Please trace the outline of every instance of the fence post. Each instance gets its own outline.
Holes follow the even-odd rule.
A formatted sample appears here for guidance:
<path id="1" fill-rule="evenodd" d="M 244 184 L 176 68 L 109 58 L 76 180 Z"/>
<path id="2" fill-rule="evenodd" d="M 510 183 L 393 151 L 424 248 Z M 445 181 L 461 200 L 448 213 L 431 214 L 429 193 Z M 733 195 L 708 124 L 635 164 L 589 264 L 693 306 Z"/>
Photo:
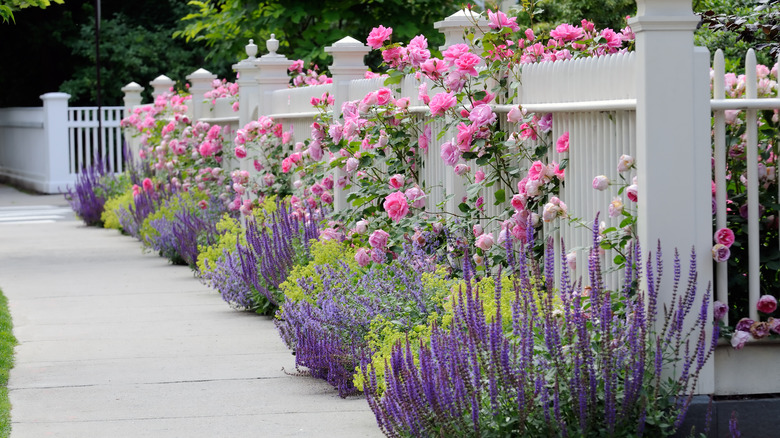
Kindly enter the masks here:
<path id="1" fill-rule="evenodd" d="M 257 95 L 259 87 L 257 80 L 259 73 L 259 69 L 256 64 L 257 45 L 254 44 L 251 38 L 245 48 L 247 58 L 232 66 L 233 70 L 237 72 L 238 77 L 236 81 L 239 87 L 239 129 L 258 116 L 253 116 L 253 111 L 257 104 Z"/>
<path id="2" fill-rule="evenodd" d="M 125 105 L 124 117 L 128 117 L 132 114 L 135 107 L 141 105 L 142 101 L 141 93 L 145 88 L 134 82 L 131 82 L 121 89 L 125 94 L 123 100 Z M 134 159 L 138 155 L 140 148 L 140 139 L 129 135 L 125 132 L 122 133 L 127 146 L 127 153 L 130 159 Z"/>
<path id="3" fill-rule="evenodd" d="M 267 40 L 266 47 L 269 53 L 260 57 L 255 61 L 258 71 L 256 78 L 258 86 L 257 92 L 258 104 L 258 115 L 269 115 L 275 112 L 273 106 L 273 100 L 267 95 L 276 90 L 287 88 L 289 82 L 288 69 L 292 63 L 283 55 L 276 53 L 279 46 L 279 41 L 275 39 L 275 35 L 271 33 L 271 39 Z"/>
<path id="4" fill-rule="evenodd" d="M 155 97 L 171 91 L 169 90 L 176 84 L 173 80 L 168 77 L 164 75 L 160 75 L 149 83 L 153 88 L 152 96 Z"/>
<path id="5" fill-rule="evenodd" d="M 68 184 L 72 184 L 74 180 L 70 173 L 69 165 L 70 161 L 68 124 L 68 100 L 71 96 L 66 93 L 53 92 L 41 95 L 40 98 L 43 102 L 43 109 L 44 117 L 43 121 L 45 138 L 47 143 L 46 174 L 43 187 L 41 188 L 44 193 L 58 193 L 60 189 L 64 190 Z"/>
<path id="6" fill-rule="evenodd" d="M 663 245 L 664 277 L 658 296 L 660 310 L 671 302 L 673 253 L 676 247 L 685 267 L 691 248 L 696 250 L 698 296 L 693 308 L 697 314 L 705 291 L 712 282 L 712 264 L 710 252 L 712 246 L 710 117 L 708 51 L 693 46 L 693 33 L 700 19 L 693 14 L 691 0 L 637 0 L 638 14 L 628 22 L 636 34 L 637 78 L 637 124 L 638 224 L 638 234 L 646 258 L 652 250 L 654 258 L 658 240 Z M 714 365 L 711 359 L 699 376 L 697 392 L 703 394 L 714 393 Z M 686 321 L 686 328 L 692 327 L 692 321 Z M 708 319 L 713 314 L 708 305 Z M 694 343 L 698 335 L 698 331 L 693 334 Z M 641 286 L 646 289 L 646 279 Z"/>
<path id="7" fill-rule="evenodd" d="M 212 89 L 212 83 L 217 77 L 217 76 L 204 69 L 200 68 L 186 77 L 186 79 L 191 83 L 190 90 L 192 97 L 191 101 L 192 113 L 192 120 L 193 124 L 200 120 L 204 115 L 204 105 L 205 93 Z"/>
<path id="8" fill-rule="evenodd" d="M 347 36 L 338 41 L 331 46 L 325 48 L 325 51 L 333 56 L 333 62 L 329 69 L 332 73 L 334 105 L 333 113 L 335 120 L 341 113 L 341 105 L 348 100 L 350 81 L 364 78 L 367 69 L 363 59 L 370 49 L 363 43 L 351 37 Z M 339 211 L 346 207 L 346 191 L 334 188 L 334 210 Z M 334 180 L 338 180 L 338 173 L 334 175 Z"/>
<path id="9" fill-rule="evenodd" d="M 439 30 L 445 37 L 445 44 L 439 48 L 443 51 L 453 44 L 468 44 L 473 48 L 465 37 L 465 33 L 470 27 L 477 37 L 481 37 L 484 33 L 479 30 L 476 25 L 486 27 L 490 23 L 482 16 L 469 9 L 464 8 L 440 21 L 434 23 L 434 28 Z M 467 184 L 466 179 L 455 174 L 453 166 L 444 166 L 444 181 L 442 181 L 445 195 L 454 195 L 444 206 L 444 211 L 457 212 L 459 206 L 466 194 L 465 188 Z M 454 129 L 450 129 L 443 140 L 448 142 L 450 138 L 455 137 L 456 133 Z M 438 159 L 438 151 L 432 151 L 433 159 Z M 433 89 L 431 96 L 443 90 Z"/>

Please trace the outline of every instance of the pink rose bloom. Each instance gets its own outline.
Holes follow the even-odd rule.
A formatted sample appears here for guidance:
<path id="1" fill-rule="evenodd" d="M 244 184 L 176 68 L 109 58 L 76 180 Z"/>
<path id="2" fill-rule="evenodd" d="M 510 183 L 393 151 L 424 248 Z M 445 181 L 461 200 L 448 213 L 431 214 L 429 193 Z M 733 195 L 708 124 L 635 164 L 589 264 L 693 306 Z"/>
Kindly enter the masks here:
<path id="1" fill-rule="evenodd" d="M 755 321 L 749 318 L 743 318 L 736 324 L 735 329 L 737 331 L 744 331 L 748 332 L 750 328 L 755 322 Z"/>
<path id="2" fill-rule="evenodd" d="M 735 240 L 735 236 L 732 230 L 728 228 L 721 228 L 715 232 L 714 237 L 714 241 L 719 244 L 725 245 L 727 247 L 731 247 Z"/>
<path id="3" fill-rule="evenodd" d="M 770 314 L 774 312 L 777 308 L 777 301 L 775 297 L 771 295 L 764 295 L 759 298 L 757 303 L 757 307 L 758 311 L 766 314 Z"/>
<path id="4" fill-rule="evenodd" d="M 629 155 L 622 155 L 619 159 L 619 161 L 617 169 L 619 172 L 623 172 L 627 171 L 632 167 L 634 163 L 634 158 Z"/>
<path id="5" fill-rule="evenodd" d="M 356 223 L 354 231 L 358 234 L 363 234 L 367 232 L 368 228 L 368 221 L 364 220 L 361 220 Z"/>
<path id="6" fill-rule="evenodd" d="M 383 206 L 391 219 L 396 222 L 400 221 L 409 211 L 409 207 L 404 193 L 399 191 L 392 193 L 386 197 Z"/>
<path id="7" fill-rule="evenodd" d="M 622 201 L 619 197 L 615 197 L 609 206 L 609 216 L 613 218 L 621 215 L 623 211 L 624 206 Z"/>
<path id="8" fill-rule="evenodd" d="M 627 198 L 633 202 L 637 202 L 638 197 L 637 192 L 638 192 L 638 188 L 636 184 L 631 184 L 633 185 L 629 185 L 626 189 L 626 194 Z"/>
<path id="9" fill-rule="evenodd" d="M 770 332 L 769 325 L 765 322 L 754 322 L 750 329 L 751 335 L 756 339 L 761 339 L 769 335 L 769 330 Z"/>
<path id="10" fill-rule="evenodd" d="M 494 123 L 497 119 L 497 117 L 490 106 L 486 104 L 480 104 L 472 109 L 468 117 L 470 121 L 472 121 L 473 125 L 480 127 Z"/>
<path id="11" fill-rule="evenodd" d="M 383 263 L 386 259 L 386 257 L 385 250 L 380 248 L 374 248 L 371 253 L 371 257 L 374 262 L 377 263 Z"/>
<path id="12" fill-rule="evenodd" d="M 490 22 L 489 27 L 493 29 L 499 30 L 505 27 L 509 27 L 513 33 L 519 31 L 519 26 L 516 22 L 517 18 L 515 17 L 508 18 L 503 12 L 499 11 L 493 12 L 488 8 L 488 18 Z"/>
<path id="13" fill-rule="evenodd" d="M 333 189 L 334 183 L 333 184 L 333 179 L 331 176 L 327 176 L 326 178 L 325 176 L 321 182 L 321 183 L 325 188 L 329 190 Z"/>
<path id="14" fill-rule="evenodd" d="M 369 237 L 368 241 L 372 248 L 379 249 L 384 249 L 388 242 L 389 234 L 383 230 L 379 229 L 374 231 Z"/>
<path id="15" fill-rule="evenodd" d="M 386 49 L 382 53 L 383 61 L 391 67 L 397 67 L 403 64 L 405 59 L 407 58 L 407 50 L 403 47 L 394 47 Z"/>
<path id="16" fill-rule="evenodd" d="M 268 173 L 263 176 L 264 184 L 269 187 L 273 185 L 275 181 L 275 177 L 274 174 L 270 173 Z"/>
<path id="17" fill-rule="evenodd" d="M 546 133 L 550 131 L 552 128 L 552 113 L 546 113 L 538 122 L 537 124 L 539 128 L 539 129 L 542 133 Z"/>
<path id="18" fill-rule="evenodd" d="M 520 132 L 520 139 L 525 140 L 530 139 L 535 141 L 538 138 L 536 130 L 532 126 L 527 123 L 522 123 L 519 128 Z"/>
<path id="19" fill-rule="evenodd" d="M 524 209 L 525 207 L 525 196 L 520 194 L 516 194 L 512 197 L 511 202 L 511 204 L 515 210 L 519 211 Z"/>
<path id="20" fill-rule="evenodd" d="M 565 42 L 575 41 L 581 38 L 583 34 L 583 29 L 566 23 L 560 25 L 550 32 L 550 36 L 555 39 Z"/>
<path id="21" fill-rule="evenodd" d="M 466 152 L 470 151 L 472 144 L 474 134 L 479 128 L 474 125 L 468 125 L 464 123 L 460 123 L 457 127 L 458 132 L 456 136 L 456 141 L 459 148 L 461 152 Z"/>
<path id="22" fill-rule="evenodd" d="M 324 191 L 325 193 L 325 189 L 322 185 L 314 183 L 316 184 L 312 185 L 311 190 L 312 194 L 316 196 L 320 196 Z"/>
<path id="23" fill-rule="evenodd" d="M 403 175 L 399 174 L 394 174 L 396 175 L 391 176 L 389 180 L 389 183 L 392 188 L 398 189 L 402 187 L 405 181 L 405 179 Z"/>
<path id="24" fill-rule="evenodd" d="M 445 111 L 453 107 L 457 102 L 457 100 L 454 94 L 450 92 L 450 93 L 442 92 L 435 95 L 430 101 L 429 106 L 432 116 L 439 116 L 444 115 Z"/>
<path id="25" fill-rule="evenodd" d="M 407 96 L 403 98 L 398 99 L 395 101 L 395 105 L 400 109 L 408 109 L 408 108 L 410 104 L 410 100 Z"/>
<path id="26" fill-rule="evenodd" d="M 447 64 L 443 60 L 436 58 L 430 58 L 421 64 L 421 69 L 425 75 L 432 79 L 439 79 L 444 76 L 448 69 Z"/>
<path id="27" fill-rule="evenodd" d="M 392 91 L 387 88 L 380 88 L 376 93 L 376 103 L 379 105 L 384 105 L 391 101 L 393 97 Z"/>
<path id="28" fill-rule="evenodd" d="M 455 166 L 454 170 L 457 175 L 462 176 L 470 172 L 471 169 L 468 165 L 461 163 Z"/>
<path id="29" fill-rule="evenodd" d="M 577 266 L 577 256 L 576 252 L 572 251 L 566 254 L 566 258 L 567 266 L 570 271 L 575 271 Z"/>
<path id="30" fill-rule="evenodd" d="M 455 61 L 458 71 L 469 74 L 473 76 L 478 76 L 478 73 L 475 68 L 481 61 L 481 59 L 478 55 L 471 53 L 464 53 Z"/>
<path id="31" fill-rule="evenodd" d="M 472 227 L 472 231 L 475 238 L 480 236 L 480 235 L 484 234 L 484 230 L 482 226 L 481 225 L 477 223 Z"/>
<path id="32" fill-rule="evenodd" d="M 428 94 L 427 86 L 427 82 L 423 82 L 418 88 L 418 100 L 423 103 L 427 105 L 429 104 L 431 99 L 430 98 Z"/>
<path id="33" fill-rule="evenodd" d="M 145 178 L 142 183 L 143 190 L 147 192 L 151 192 L 153 189 L 153 184 L 150 178 Z"/>
<path id="34" fill-rule="evenodd" d="M 730 256 L 730 251 L 728 247 L 722 244 L 715 244 L 712 248 L 712 255 L 713 259 L 717 262 L 724 262 L 728 260 Z"/>
<path id="35" fill-rule="evenodd" d="M 425 208 L 425 200 L 427 196 L 419 187 L 415 186 L 406 190 L 405 193 L 406 196 L 412 204 L 412 207 L 417 208 Z"/>
<path id="36" fill-rule="evenodd" d="M 567 131 L 562 134 L 558 139 L 556 143 L 556 151 L 559 153 L 563 153 L 568 151 L 569 147 L 569 132 Z"/>
<path id="37" fill-rule="evenodd" d="M 440 155 L 443 160 L 447 165 L 452 166 L 456 165 L 460 158 L 460 151 L 450 142 L 446 142 L 441 145 L 441 151 Z"/>
<path id="38" fill-rule="evenodd" d="M 333 198 L 329 191 L 328 193 L 327 191 L 325 192 L 324 192 L 320 195 L 320 199 L 321 199 L 323 203 L 328 204 L 332 204 L 333 200 Z"/>
<path id="39" fill-rule="evenodd" d="M 533 31 L 531 28 L 527 28 L 524 33 L 528 41 L 531 42 L 535 39 L 535 36 Z"/>
<path id="40" fill-rule="evenodd" d="M 348 173 L 350 173 L 356 170 L 359 164 L 359 160 L 353 157 L 351 157 L 346 160 L 345 169 Z"/>
<path id="41" fill-rule="evenodd" d="M 369 252 L 366 248 L 361 248 L 356 252 L 355 256 L 355 260 L 361 268 L 367 265 L 371 260 L 371 256 Z"/>
<path id="42" fill-rule="evenodd" d="M 477 170 L 475 174 L 475 182 L 478 183 L 482 182 L 485 178 L 485 172 L 480 169 L 481 170 Z"/>
<path id="43" fill-rule="evenodd" d="M 617 49 L 622 45 L 622 41 L 620 35 L 609 28 L 605 28 L 607 29 L 602 30 L 601 35 L 604 38 L 609 49 Z"/>
<path id="44" fill-rule="evenodd" d="M 560 207 L 551 202 L 544 205 L 542 217 L 544 222 L 549 222 L 556 218 L 562 211 Z"/>
<path id="45" fill-rule="evenodd" d="M 484 233 L 477 237 L 475 244 L 476 247 L 484 251 L 488 251 L 494 244 L 494 239 L 492 233 Z"/>
<path id="46" fill-rule="evenodd" d="M 746 342 L 752 338 L 749 332 L 745 331 L 736 331 L 731 338 L 731 344 L 733 348 L 737 350 L 741 350 L 744 346 Z"/>
<path id="47" fill-rule="evenodd" d="M 522 111 L 519 106 L 513 106 L 511 110 L 508 112 L 507 117 L 507 121 L 514 123 L 518 123 L 518 122 L 522 121 L 524 115 Z"/>
<path id="48" fill-rule="evenodd" d="M 367 39 L 367 44 L 373 49 L 379 49 L 383 44 L 386 41 L 390 38 L 393 29 L 390 27 L 386 28 L 381 25 L 380 26 L 373 28 L 369 35 Z"/>
<path id="49" fill-rule="evenodd" d="M 468 45 L 462 43 L 453 45 L 447 48 L 442 54 L 445 60 L 449 65 L 453 65 L 457 59 L 459 59 L 463 54 L 468 53 L 469 49 Z"/>
<path id="50" fill-rule="evenodd" d="M 240 159 L 246 158 L 247 154 L 247 153 L 246 149 L 242 146 L 238 146 L 234 148 L 235 156 Z"/>
<path id="51" fill-rule="evenodd" d="M 728 311 L 728 306 L 724 303 L 720 301 L 715 301 L 713 304 L 713 317 L 716 322 L 722 320 L 727 315 Z"/>
<path id="52" fill-rule="evenodd" d="M 528 172 L 528 176 L 529 180 L 535 181 L 541 179 L 545 176 L 546 172 L 546 166 L 540 161 L 534 161 L 531 167 Z"/>
<path id="53" fill-rule="evenodd" d="M 604 175 L 599 175 L 594 178 L 594 179 L 592 183 L 593 188 L 600 191 L 603 191 L 607 189 L 610 183 L 610 181 L 608 177 Z"/>
<path id="54" fill-rule="evenodd" d="M 780 319 L 769 317 L 767 321 L 770 330 L 776 334 L 780 334 Z"/>

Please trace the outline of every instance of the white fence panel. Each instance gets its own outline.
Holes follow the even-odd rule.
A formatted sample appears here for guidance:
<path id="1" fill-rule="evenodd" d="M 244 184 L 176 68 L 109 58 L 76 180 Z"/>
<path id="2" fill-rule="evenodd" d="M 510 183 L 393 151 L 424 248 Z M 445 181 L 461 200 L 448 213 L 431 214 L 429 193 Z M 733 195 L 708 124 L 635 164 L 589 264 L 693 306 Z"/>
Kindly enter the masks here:
<path id="1" fill-rule="evenodd" d="M 69 153 L 70 157 L 69 166 L 70 173 L 75 174 L 80 173 L 83 168 L 91 166 L 98 160 L 105 160 L 110 172 L 120 172 L 124 171 L 123 150 L 123 136 L 120 124 L 124 111 L 124 107 L 101 107 L 101 122 L 98 121 L 98 107 L 69 107 L 68 112 L 68 123 Z M 98 135 L 100 131 L 102 146 L 98 146 Z M 102 125 L 102 132 L 98 127 Z"/>

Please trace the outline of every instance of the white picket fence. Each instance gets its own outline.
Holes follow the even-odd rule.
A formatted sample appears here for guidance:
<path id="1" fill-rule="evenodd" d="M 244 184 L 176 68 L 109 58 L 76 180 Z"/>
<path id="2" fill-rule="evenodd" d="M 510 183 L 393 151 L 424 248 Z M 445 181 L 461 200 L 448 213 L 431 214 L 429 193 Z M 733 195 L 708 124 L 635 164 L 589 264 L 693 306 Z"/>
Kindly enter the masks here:
<path id="1" fill-rule="evenodd" d="M 688 2 L 671 3 L 660 0 L 644 0 L 638 16 L 629 20 L 636 34 L 636 52 L 626 54 L 524 66 L 516 100 L 493 105 L 504 129 L 513 130 L 504 116 L 515 104 L 537 114 L 553 113 L 552 143 L 564 132 L 570 132 L 570 151 L 561 155 L 551 146 L 547 160 L 570 159 L 560 196 L 573 214 L 589 225 L 597 213 L 608 226 L 618 226 L 620 218 L 607 217 L 609 202 L 618 195 L 618 184 L 602 192 L 594 190 L 591 183 L 595 175 L 606 175 L 612 181 L 629 183 L 638 175 L 638 204 L 632 204 L 622 195 L 624 205 L 637 211 L 639 239 L 647 256 L 659 240 L 663 242 L 666 271 L 658 299 L 665 303 L 670 299 L 673 246 L 678 248 L 684 261 L 691 247 L 698 253 L 698 306 L 704 291 L 714 278 L 710 254 L 713 230 L 711 210 L 711 117 L 714 112 L 715 157 L 715 181 L 718 186 L 716 228 L 725 226 L 724 162 L 723 117 L 725 109 L 747 109 L 748 121 L 748 148 L 754 156 L 747 158 L 753 168 L 748 170 L 749 216 L 757 222 L 757 190 L 755 114 L 758 109 L 780 109 L 779 98 L 755 99 L 755 60 L 748 59 L 748 89 L 745 99 L 723 99 L 723 85 L 716 80 L 714 100 L 710 96 L 708 51 L 692 46 L 692 32 L 698 22 Z M 361 60 L 369 48 L 353 39 L 345 38 L 325 49 L 333 56 L 333 84 L 288 89 L 286 71 L 290 61 L 275 53 L 278 44 L 268 43 L 269 54 L 256 58 L 257 46 L 247 45 L 247 58 L 233 66 L 241 74 L 239 127 L 265 114 L 293 130 L 294 140 L 301 141 L 310 136 L 310 125 L 317 114 L 310 105 L 311 97 L 319 97 L 326 91 L 334 96 L 336 112 L 345 100 L 356 100 L 382 86 L 382 79 L 362 79 L 366 69 Z M 758 378 L 714 378 L 736 372 L 748 359 L 735 359 L 724 347 L 699 377 L 699 392 L 722 394 L 780 392 L 780 383 Z M 423 184 L 430 190 L 428 209 L 444 200 L 445 193 L 456 195 L 444 208 L 454 212 L 467 183 L 439 158 L 439 146 L 453 135 L 436 138 L 444 123 L 436 120 L 422 173 Z M 568 249 L 578 251 L 578 275 L 587 271 L 587 251 L 592 239 L 591 230 L 560 220 L 545 225 L 545 231 L 563 239 Z M 474 18 L 465 9 L 435 25 L 446 35 L 445 47 L 462 41 L 463 29 L 472 26 Z M 403 79 L 399 97 L 410 97 L 410 109 L 421 126 L 431 119 L 427 108 L 417 98 L 418 79 L 411 76 Z M 201 102 L 213 76 L 201 69 L 189 76 L 194 102 Z M 756 349 L 759 367 L 780 359 L 780 349 Z M 619 176 L 616 160 L 625 153 L 637 159 L 636 169 Z M 725 264 L 718 265 L 718 300 L 727 301 Z M 125 98 L 127 108 L 140 103 L 140 87 L 132 83 Z M 757 272 L 757 233 L 750 231 L 751 272 Z M 236 113 L 216 113 L 200 119 L 235 122 Z M 722 55 L 716 54 L 714 78 L 723 78 Z M 501 208 L 491 206 L 492 193 L 484 193 L 488 215 L 497 214 Z M 335 193 L 336 209 L 345 207 L 344 193 Z M 618 284 L 621 275 L 616 272 L 607 277 L 608 284 Z M 754 310 L 758 295 L 751 284 L 750 305 Z M 508 187 L 507 200 L 517 187 Z"/>
<path id="2" fill-rule="evenodd" d="M 102 140 L 99 147 L 97 107 L 68 107 L 68 95 L 64 93 L 48 93 L 41 96 L 43 108 L 0 108 L 0 180 L 4 180 L 32 190 L 44 193 L 60 193 L 73 184 L 83 168 L 91 166 L 99 159 L 104 161 L 111 172 L 121 172 L 125 169 L 122 150 L 123 134 L 119 124 L 124 112 L 124 107 L 102 107 Z"/>

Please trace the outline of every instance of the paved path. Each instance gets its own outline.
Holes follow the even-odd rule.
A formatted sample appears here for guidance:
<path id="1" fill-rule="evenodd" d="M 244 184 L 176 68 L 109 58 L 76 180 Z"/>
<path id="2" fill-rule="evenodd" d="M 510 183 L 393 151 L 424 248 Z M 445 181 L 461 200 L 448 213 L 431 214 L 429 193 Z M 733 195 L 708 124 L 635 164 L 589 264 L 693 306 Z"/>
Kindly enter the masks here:
<path id="1" fill-rule="evenodd" d="M 325 382 L 286 374 L 281 368 L 294 372 L 294 359 L 280 340 L 269 318 L 231 310 L 213 290 L 202 285 L 187 267 L 172 266 L 154 254 L 144 254 L 138 242 L 115 231 L 85 227 L 71 218 L 3 221 L 12 207 L 48 205 L 55 209 L 65 204 L 61 197 L 25 195 L 0 184 L 0 286 L 8 298 L 19 344 L 9 386 L 12 405 L 13 437 L 329 437 L 372 437 L 381 435 L 365 401 L 358 397 L 341 400 Z"/>

